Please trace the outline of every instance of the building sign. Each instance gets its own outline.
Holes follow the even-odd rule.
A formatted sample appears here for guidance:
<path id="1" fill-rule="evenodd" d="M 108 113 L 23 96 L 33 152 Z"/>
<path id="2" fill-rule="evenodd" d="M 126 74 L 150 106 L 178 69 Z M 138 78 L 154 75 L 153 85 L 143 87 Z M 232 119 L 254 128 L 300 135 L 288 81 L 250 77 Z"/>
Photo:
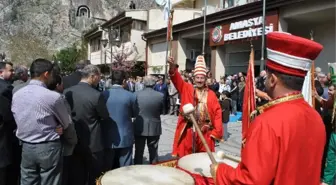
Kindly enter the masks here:
<path id="1" fill-rule="evenodd" d="M 236 21 L 222 26 L 218 26 L 212 29 L 210 33 L 210 46 L 224 45 L 224 43 L 227 43 L 240 41 L 242 42 L 257 39 L 263 34 L 262 25 L 262 16 L 256 16 L 245 19 Z M 265 34 L 278 30 L 278 12 L 270 12 L 266 17 Z"/>
<path id="2" fill-rule="evenodd" d="M 257 17 L 246 20 L 240 21 L 233 23 L 230 24 L 230 33 L 228 33 L 224 34 L 224 42 L 227 41 L 236 40 L 254 37 L 261 36 L 262 34 L 262 16 L 258 17 Z M 269 32 L 273 32 L 273 24 L 269 24 L 269 26 L 265 26 L 265 34 L 268 34 Z M 257 28 L 252 28 L 255 27 Z"/>
<path id="3" fill-rule="evenodd" d="M 222 33 L 222 26 L 218 26 L 214 28 L 212 32 L 212 41 L 215 43 L 217 43 L 221 41 L 223 36 Z"/>

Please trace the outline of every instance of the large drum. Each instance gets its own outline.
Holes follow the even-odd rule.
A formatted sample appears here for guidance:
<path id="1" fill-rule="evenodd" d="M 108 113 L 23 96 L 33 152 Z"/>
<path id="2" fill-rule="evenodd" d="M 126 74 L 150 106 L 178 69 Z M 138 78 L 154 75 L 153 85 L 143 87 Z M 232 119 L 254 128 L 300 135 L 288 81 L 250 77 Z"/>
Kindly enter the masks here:
<path id="1" fill-rule="evenodd" d="M 195 182 L 196 185 L 214 185 L 215 183 L 211 175 L 210 170 L 211 161 L 207 153 L 194 153 L 196 154 L 192 154 L 185 156 L 178 160 L 177 168 L 182 170 L 188 173 L 194 178 Z M 215 153 L 213 153 L 213 154 L 215 158 L 218 163 L 224 163 L 229 165 L 235 168 L 238 166 L 240 159 L 239 157 L 235 157 L 227 154 L 228 158 L 220 159 L 217 157 Z"/>
<path id="2" fill-rule="evenodd" d="M 149 165 L 134 165 L 120 168 L 107 172 L 97 180 L 97 185 L 194 185 L 194 179 L 187 173 L 183 171 L 179 170 L 175 168 L 161 166 Z"/>

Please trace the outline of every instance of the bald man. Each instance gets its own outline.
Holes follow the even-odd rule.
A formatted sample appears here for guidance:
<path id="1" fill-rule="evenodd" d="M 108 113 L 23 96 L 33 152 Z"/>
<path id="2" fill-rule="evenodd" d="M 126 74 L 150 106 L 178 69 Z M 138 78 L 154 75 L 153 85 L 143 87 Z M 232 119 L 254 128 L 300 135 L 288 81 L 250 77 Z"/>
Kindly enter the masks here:
<path id="1" fill-rule="evenodd" d="M 258 97 L 257 101 L 257 105 L 259 106 L 263 105 L 268 102 L 271 98 L 269 98 L 269 97 L 265 92 L 265 86 L 266 72 L 267 71 L 263 70 L 261 71 L 256 83 L 256 92 Z"/>

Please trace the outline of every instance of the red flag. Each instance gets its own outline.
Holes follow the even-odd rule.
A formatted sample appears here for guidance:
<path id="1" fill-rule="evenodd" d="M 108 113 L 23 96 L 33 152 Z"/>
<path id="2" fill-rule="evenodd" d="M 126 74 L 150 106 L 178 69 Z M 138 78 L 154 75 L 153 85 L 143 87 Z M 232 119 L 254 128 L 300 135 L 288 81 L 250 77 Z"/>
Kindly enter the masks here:
<path id="1" fill-rule="evenodd" d="M 251 121 L 250 116 L 253 111 L 256 110 L 256 101 L 255 96 L 256 98 L 255 91 L 255 86 L 254 79 L 255 81 L 254 74 L 254 50 L 252 46 L 251 50 L 247 75 L 244 92 L 243 103 L 242 122 L 242 137 L 243 141 L 242 142 L 242 146 L 244 147 L 246 135 Z"/>

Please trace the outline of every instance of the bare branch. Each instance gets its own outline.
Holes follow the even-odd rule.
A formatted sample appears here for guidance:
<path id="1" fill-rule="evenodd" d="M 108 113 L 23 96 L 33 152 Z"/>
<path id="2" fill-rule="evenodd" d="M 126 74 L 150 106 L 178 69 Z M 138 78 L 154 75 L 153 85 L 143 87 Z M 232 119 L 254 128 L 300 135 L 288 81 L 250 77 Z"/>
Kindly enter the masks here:
<path id="1" fill-rule="evenodd" d="M 113 52 L 111 54 L 112 62 L 111 66 L 112 70 L 120 70 L 128 72 L 130 72 L 133 68 L 139 58 L 135 48 L 134 49 L 134 44 L 133 44 L 129 42 L 128 43 L 124 43 L 119 47 L 114 46 L 112 49 Z"/>

